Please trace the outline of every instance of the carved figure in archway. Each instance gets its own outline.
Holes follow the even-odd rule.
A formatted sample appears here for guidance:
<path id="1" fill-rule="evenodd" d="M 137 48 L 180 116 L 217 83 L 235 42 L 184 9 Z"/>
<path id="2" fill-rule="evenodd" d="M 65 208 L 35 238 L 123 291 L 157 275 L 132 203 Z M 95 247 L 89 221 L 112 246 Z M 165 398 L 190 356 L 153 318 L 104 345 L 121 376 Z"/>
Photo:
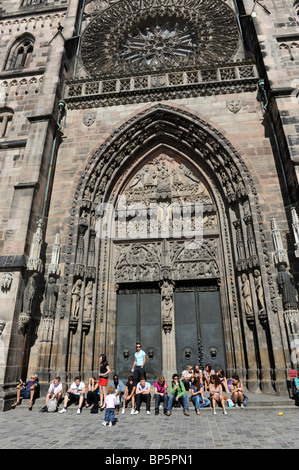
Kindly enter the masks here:
<path id="1" fill-rule="evenodd" d="M 242 293 L 244 301 L 244 303 L 245 313 L 247 317 L 251 317 L 253 313 L 253 309 L 252 302 L 250 287 L 249 279 L 245 273 L 243 273 L 241 277 L 242 281 Z"/>
<path id="2" fill-rule="evenodd" d="M 162 306 L 162 316 L 164 319 L 168 319 L 172 318 L 173 314 L 173 286 L 171 282 L 167 280 L 163 280 L 163 283 L 161 288 Z"/>
<path id="3" fill-rule="evenodd" d="M 74 285 L 72 291 L 72 300 L 71 311 L 72 317 L 77 317 L 79 312 L 79 307 L 81 295 L 82 280 L 80 279 L 78 279 Z"/>
<path id="4" fill-rule="evenodd" d="M 254 281 L 256 292 L 259 310 L 260 312 L 265 310 L 264 299 L 263 289 L 262 284 L 262 280 L 260 272 L 258 269 L 255 269 L 254 272 Z"/>
<path id="5" fill-rule="evenodd" d="M 91 281 L 89 281 L 86 287 L 84 295 L 84 318 L 86 319 L 90 319 L 91 317 L 92 302 L 92 298 L 93 282 Z"/>
<path id="6" fill-rule="evenodd" d="M 277 280 L 280 291 L 282 295 L 282 301 L 284 310 L 293 309 L 297 309 L 297 299 L 296 290 L 294 284 L 294 279 L 292 275 L 286 272 L 286 266 L 284 263 L 280 263 L 279 270 Z"/>
<path id="7" fill-rule="evenodd" d="M 28 313 L 26 314 L 31 314 L 32 310 L 32 305 L 36 290 L 37 286 L 36 277 L 37 279 L 37 273 L 33 273 L 30 277 L 24 291 L 23 300 L 23 312 Z"/>
<path id="8" fill-rule="evenodd" d="M 56 307 L 58 294 L 58 287 L 57 287 L 55 278 L 51 275 L 48 280 L 48 283 L 46 293 L 44 308 L 43 315 L 45 317 L 51 318 L 55 318 Z"/>

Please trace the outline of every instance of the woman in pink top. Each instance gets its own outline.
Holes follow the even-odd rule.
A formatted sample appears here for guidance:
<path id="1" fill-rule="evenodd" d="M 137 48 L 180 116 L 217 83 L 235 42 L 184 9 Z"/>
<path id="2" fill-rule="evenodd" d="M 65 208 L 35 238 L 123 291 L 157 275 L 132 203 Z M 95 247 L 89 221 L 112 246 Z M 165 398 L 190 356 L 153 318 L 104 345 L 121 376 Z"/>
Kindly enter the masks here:
<path id="1" fill-rule="evenodd" d="M 159 405 L 161 401 L 163 401 L 164 407 L 164 414 L 166 414 L 167 413 L 168 397 L 167 393 L 168 385 L 165 380 L 164 376 L 159 376 L 157 380 L 154 385 L 155 397 L 155 415 L 159 415 Z"/>

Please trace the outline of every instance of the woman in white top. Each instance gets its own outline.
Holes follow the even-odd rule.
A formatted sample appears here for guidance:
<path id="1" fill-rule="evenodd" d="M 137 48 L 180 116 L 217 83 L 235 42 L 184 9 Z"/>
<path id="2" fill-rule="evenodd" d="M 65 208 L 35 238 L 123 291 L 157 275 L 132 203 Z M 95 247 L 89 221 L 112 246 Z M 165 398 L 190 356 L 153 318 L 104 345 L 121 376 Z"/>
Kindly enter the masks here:
<path id="1" fill-rule="evenodd" d="M 186 368 L 187 369 L 183 371 L 181 375 L 181 379 L 185 387 L 185 391 L 189 391 L 191 385 L 193 373 L 193 370 L 191 365 L 187 365 Z"/>

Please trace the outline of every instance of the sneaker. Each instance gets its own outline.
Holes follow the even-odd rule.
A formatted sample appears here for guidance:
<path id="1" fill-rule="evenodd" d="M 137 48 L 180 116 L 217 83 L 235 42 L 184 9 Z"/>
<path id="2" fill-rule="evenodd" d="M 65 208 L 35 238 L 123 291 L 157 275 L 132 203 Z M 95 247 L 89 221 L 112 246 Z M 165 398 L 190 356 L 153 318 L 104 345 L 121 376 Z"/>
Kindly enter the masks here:
<path id="1" fill-rule="evenodd" d="M 238 404 L 237 403 L 233 405 L 235 406 L 233 407 L 238 408 Z"/>
<path id="2" fill-rule="evenodd" d="M 81 414 L 82 411 L 79 407 L 77 410 L 77 414 Z"/>
<path id="3" fill-rule="evenodd" d="M 135 412 L 133 408 L 130 413 L 131 415 L 135 414 Z"/>
<path id="4" fill-rule="evenodd" d="M 184 412 L 185 417 L 186 416 L 190 416 L 189 412 L 186 410 Z"/>
<path id="5" fill-rule="evenodd" d="M 171 416 L 171 411 L 167 411 L 166 415 L 169 416 Z"/>
<path id="6" fill-rule="evenodd" d="M 67 411 L 66 407 L 65 409 L 64 407 L 63 409 L 58 412 L 61 413 L 66 413 Z"/>
<path id="7" fill-rule="evenodd" d="M 224 415 L 227 415 L 227 411 L 225 409 L 223 412 Z"/>
<path id="8" fill-rule="evenodd" d="M 148 414 L 146 415 L 150 415 L 150 411 L 145 412 Z"/>
<path id="9" fill-rule="evenodd" d="M 138 413 L 139 415 L 139 410 L 138 412 L 137 410 L 133 413 L 137 415 Z"/>
<path id="10" fill-rule="evenodd" d="M 108 423 L 104 421 L 102 424 L 104 426 L 106 426 Z"/>
<path id="11" fill-rule="evenodd" d="M 109 422 L 109 427 L 112 427 L 112 422 Z"/>
<path id="12" fill-rule="evenodd" d="M 215 409 L 213 413 L 215 416 L 217 414 Z"/>
<path id="13" fill-rule="evenodd" d="M 121 414 L 125 414 L 125 409 L 122 409 L 122 410 Z"/>
<path id="14" fill-rule="evenodd" d="M 243 402 L 240 406 L 242 408 L 244 408 Z"/>
<path id="15" fill-rule="evenodd" d="M 155 415 L 158 415 L 159 413 L 159 409 L 155 409 Z"/>

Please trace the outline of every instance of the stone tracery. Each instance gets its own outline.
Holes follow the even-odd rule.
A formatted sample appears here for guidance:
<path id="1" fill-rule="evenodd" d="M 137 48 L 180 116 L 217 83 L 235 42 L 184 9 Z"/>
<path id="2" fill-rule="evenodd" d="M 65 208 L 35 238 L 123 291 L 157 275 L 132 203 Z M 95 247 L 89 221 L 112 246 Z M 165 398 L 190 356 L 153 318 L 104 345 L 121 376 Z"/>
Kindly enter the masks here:
<path id="1" fill-rule="evenodd" d="M 103 10 L 93 19 L 84 32 L 82 40 L 81 58 L 88 73 L 92 76 L 103 74 L 121 74 L 129 73 L 133 70 L 159 70 L 167 67 L 176 68 L 188 64 L 207 64 L 231 60 L 236 53 L 239 45 L 239 34 L 236 18 L 232 10 L 224 3 L 218 0 L 209 0 L 209 2 L 183 0 L 179 2 L 172 0 L 122 0 Z"/>

